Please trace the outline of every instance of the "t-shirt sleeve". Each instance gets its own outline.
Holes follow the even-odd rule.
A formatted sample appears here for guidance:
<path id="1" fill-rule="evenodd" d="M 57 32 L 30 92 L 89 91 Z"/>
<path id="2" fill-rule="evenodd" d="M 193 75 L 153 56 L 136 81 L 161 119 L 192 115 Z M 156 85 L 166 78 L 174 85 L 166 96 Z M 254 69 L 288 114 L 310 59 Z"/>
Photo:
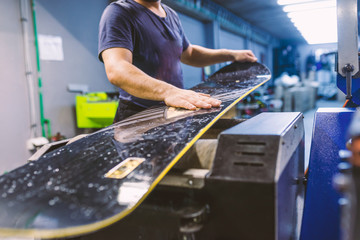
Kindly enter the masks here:
<path id="1" fill-rule="evenodd" d="M 183 47 L 183 51 L 184 51 L 189 47 L 190 43 L 188 39 L 185 34 L 184 30 L 182 29 L 183 34 L 182 35 L 182 40 L 183 44 L 182 42 Z"/>
<path id="2" fill-rule="evenodd" d="M 100 61 L 103 61 L 102 56 L 102 52 L 107 49 L 117 47 L 129 49 L 131 51 L 133 51 L 134 44 L 134 40 L 133 29 L 128 12 L 120 6 L 116 4 L 110 4 L 104 11 L 99 24 L 98 52 L 98 57 Z"/>

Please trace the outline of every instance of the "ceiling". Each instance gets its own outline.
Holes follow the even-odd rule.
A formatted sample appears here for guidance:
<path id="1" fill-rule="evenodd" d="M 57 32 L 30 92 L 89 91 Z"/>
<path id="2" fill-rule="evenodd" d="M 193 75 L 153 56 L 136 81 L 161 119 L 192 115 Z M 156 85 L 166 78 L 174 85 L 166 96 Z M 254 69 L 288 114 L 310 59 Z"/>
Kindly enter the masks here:
<path id="1" fill-rule="evenodd" d="M 280 40 L 288 42 L 305 43 L 304 39 L 287 16 L 282 10 L 282 7 L 278 5 L 276 0 L 211 0 L 214 2 L 224 7 L 230 11 L 234 13 L 252 25 L 269 33 Z"/>

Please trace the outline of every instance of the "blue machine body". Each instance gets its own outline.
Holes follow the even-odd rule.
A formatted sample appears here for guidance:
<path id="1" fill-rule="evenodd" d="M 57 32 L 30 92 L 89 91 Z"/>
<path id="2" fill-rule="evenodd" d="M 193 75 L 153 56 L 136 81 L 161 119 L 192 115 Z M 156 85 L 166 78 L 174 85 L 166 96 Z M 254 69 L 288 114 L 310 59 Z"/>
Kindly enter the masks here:
<path id="1" fill-rule="evenodd" d="M 314 122 L 313 135 L 310 154 L 308 179 L 303 217 L 301 235 L 301 240 L 336 240 L 340 239 L 340 208 L 338 203 L 340 195 L 334 188 L 332 183 L 334 175 L 338 172 L 337 166 L 341 161 L 339 154 L 339 150 L 346 149 L 347 131 L 354 113 L 356 109 L 338 108 L 320 108 L 316 113 Z"/>

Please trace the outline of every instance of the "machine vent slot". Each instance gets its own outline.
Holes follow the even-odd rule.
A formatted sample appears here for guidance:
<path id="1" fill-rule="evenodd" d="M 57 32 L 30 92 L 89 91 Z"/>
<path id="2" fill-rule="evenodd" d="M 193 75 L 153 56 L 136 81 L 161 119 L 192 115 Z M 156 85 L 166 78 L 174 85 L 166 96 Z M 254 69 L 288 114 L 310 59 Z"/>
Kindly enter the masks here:
<path id="1" fill-rule="evenodd" d="M 241 157 L 239 156 L 250 157 L 261 157 L 265 156 L 266 150 L 266 143 L 264 142 L 246 142 L 238 141 L 237 144 L 237 148 L 235 154 L 236 156 Z"/>
<path id="2" fill-rule="evenodd" d="M 263 146 L 264 146 L 267 144 L 263 142 L 244 142 L 238 141 L 237 144 L 240 145 L 246 145 L 244 146 L 248 145 Z"/>
<path id="3" fill-rule="evenodd" d="M 236 155 L 241 156 L 263 156 L 266 154 L 263 152 L 250 152 L 243 151 L 239 152 L 236 152 Z"/>
<path id="4" fill-rule="evenodd" d="M 234 162 L 234 165 L 239 166 L 243 166 L 258 167 L 263 167 L 264 165 L 264 163 L 258 162 Z"/>

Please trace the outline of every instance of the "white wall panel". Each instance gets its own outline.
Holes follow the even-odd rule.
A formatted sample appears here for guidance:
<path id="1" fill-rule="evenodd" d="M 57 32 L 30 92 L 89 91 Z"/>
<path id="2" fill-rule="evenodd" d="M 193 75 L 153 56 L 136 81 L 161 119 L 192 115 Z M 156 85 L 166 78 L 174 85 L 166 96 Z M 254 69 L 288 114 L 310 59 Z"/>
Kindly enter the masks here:
<path id="1" fill-rule="evenodd" d="M 30 154 L 26 149 L 26 140 L 30 138 L 30 122 L 28 97 L 25 73 L 24 49 L 23 44 L 20 17 L 20 8 L 19 1 L 9 0 L 0 0 L 0 48 L 1 52 L 0 57 L 0 80 L 1 84 L 0 91 L 0 110 L 1 114 L 0 121 L 0 174 L 26 163 L 26 161 Z"/>
<path id="2" fill-rule="evenodd" d="M 222 29 L 220 31 L 220 48 L 237 49 L 244 49 L 245 44 L 245 40 L 242 37 L 232 33 Z"/>
<path id="3" fill-rule="evenodd" d="M 38 28 L 38 34 L 57 36 L 62 37 L 64 56 L 64 61 L 41 61 L 43 83 L 44 107 L 45 117 L 50 119 L 52 128 L 53 134 L 59 132 L 68 138 L 72 137 L 77 134 L 76 123 L 76 118 L 74 110 L 75 102 L 75 94 L 67 91 L 67 85 L 72 83 L 89 85 L 89 91 L 117 91 L 108 81 L 105 73 L 103 64 L 97 59 L 98 26 L 101 15 L 108 3 L 108 0 L 79 0 L 75 1 L 69 0 L 37 0 L 36 4 Z M 83 10 L 86 5 L 86 11 Z"/>

